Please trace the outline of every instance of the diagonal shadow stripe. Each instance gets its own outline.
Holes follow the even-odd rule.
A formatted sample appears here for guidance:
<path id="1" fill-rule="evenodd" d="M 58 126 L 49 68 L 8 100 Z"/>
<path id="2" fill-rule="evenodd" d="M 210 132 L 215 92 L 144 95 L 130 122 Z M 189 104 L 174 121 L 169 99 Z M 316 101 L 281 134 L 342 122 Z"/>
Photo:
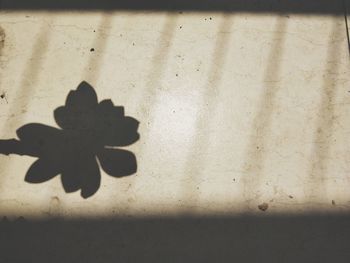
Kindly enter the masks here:
<path id="1" fill-rule="evenodd" d="M 89 61 L 86 68 L 86 72 L 84 74 L 84 78 L 92 83 L 97 83 L 100 73 L 103 59 L 106 54 L 105 50 L 108 40 L 108 35 L 111 30 L 111 26 L 113 17 L 113 14 L 105 12 L 102 15 L 101 21 L 98 26 L 98 32 L 92 45 L 95 51 L 92 53 Z"/>
<path id="2" fill-rule="evenodd" d="M 31 98 L 30 94 L 31 94 L 36 86 L 42 67 L 42 65 L 46 59 L 44 55 L 47 51 L 50 41 L 50 25 L 53 21 L 53 18 L 51 18 L 45 22 L 41 29 L 39 34 L 36 36 L 36 40 L 34 43 L 32 52 L 24 68 L 24 72 L 20 75 L 22 76 L 17 90 L 14 96 L 16 103 L 11 103 L 9 108 L 7 112 L 7 117 L 5 121 L 4 129 L 14 129 L 16 125 L 22 122 L 24 115 L 18 113 L 30 104 Z M 7 164 L 2 164 L 1 168 L 4 175 L 6 174 Z M 12 121 L 13 116 L 17 117 Z M 1 190 L 1 183 L 0 188 Z"/>
<path id="3" fill-rule="evenodd" d="M 257 192 L 260 184 L 264 168 L 265 156 L 266 154 L 264 150 L 267 143 L 266 140 L 271 128 L 272 117 L 275 106 L 275 98 L 277 93 L 280 88 L 278 84 L 274 80 L 278 79 L 281 71 L 281 60 L 283 53 L 283 49 L 285 38 L 285 34 L 287 27 L 287 18 L 280 16 L 276 19 L 275 32 L 272 40 L 273 42 L 272 46 L 271 46 L 267 65 L 263 81 L 264 83 L 263 92 L 258 106 L 256 112 L 251 129 L 251 133 L 248 139 L 248 142 L 243 159 L 243 168 L 244 174 L 242 179 L 243 181 L 243 194 L 245 198 Z"/>
<path id="4" fill-rule="evenodd" d="M 232 37 L 232 33 L 219 33 L 222 32 L 230 32 L 233 27 L 233 15 L 225 14 L 222 19 L 217 31 L 217 37 L 214 46 L 214 50 L 211 61 L 211 66 L 206 84 L 201 91 L 202 94 L 201 101 L 198 106 L 197 117 L 194 130 L 195 134 L 193 142 L 189 147 L 190 151 L 187 156 L 184 171 L 186 175 L 185 179 L 181 188 L 183 191 L 180 197 L 186 200 L 186 202 L 191 205 L 189 208 L 192 212 L 198 200 L 198 189 L 197 191 L 198 180 L 201 176 L 201 174 L 205 167 L 206 158 L 210 157 L 208 150 L 208 145 L 210 141 L 211 134 L 206 131 L 209 131 L 213 121 L 217 115 L 216 112 L 219 101 L 219 95 L 224 68 L 227 57 L 227 52 L 229 49 L 230 38 Z"/>
<path id="5" fill-rule="evenodd" d="M 321 97 L 319 109 L 317 116 L 316 125 L 313 138 L 313 145 L 310 159 L 311 163 L 309 172 L 310 188 L 308 189 L 306 194 L 311 201 L 315 198 L 319 199 L 320 196 L 326 196 L 327 191 L 325 183 L 327 172 L 328 155 L 332 142 L 332 135 L 336 118 L 334 110 L 334 101 L 337 90 L 337 75 L 339 66 L 340 52 L 340 48 L 343 43 L 343 29 L 342 31 L 343 24 L 339 25 L 340 18 L 335 17 L 333 21 L 331 30 L 329 36 L 328 45 L 328 49 L 325 68 L 325 75 L 323 85 L 320 89 Z"/>

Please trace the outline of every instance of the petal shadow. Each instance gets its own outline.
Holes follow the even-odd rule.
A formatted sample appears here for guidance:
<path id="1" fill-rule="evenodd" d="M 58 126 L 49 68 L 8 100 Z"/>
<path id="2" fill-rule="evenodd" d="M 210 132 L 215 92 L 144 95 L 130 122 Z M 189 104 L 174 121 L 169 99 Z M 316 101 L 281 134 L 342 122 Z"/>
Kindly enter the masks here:
<path id="1" fill-rule="evenodd" d="M 114 177 L 121 177 L 130 175 L 136 173 L 137 169 L 137 164 L 135 155 L 131 152 L 125 150 L 117 149 L 104 149 L 97 154 L 101 166 L 104 171 L 108 174 Z"/>
<path id="2" fill-rule="evenodd" d="M 63 168 L 64 170 L 61 176 L 61 179 L 64 190 L 68 193 L 74 192 L 81 189 L 81 196 L 86 199 L 96 193 L 100 186 L 101 177 L 99 167 L 96 158 L 92 155 L 86 155 L 80 158 L 65 162 Z"/>
<path id="3" fill-rule="evenodd" d="M 137 164 L 135 155 L 131 152 L 119 149 L 108 149 L 107 146 L 127 146 L 137 141 L 140 136 L 137 131 L 140 123 L 135 119 L 125 115 L 123 106 L 115 106 L 111 100 L 107 99 L 98 103 L 96 91 L 87 82 L 83 81 L 76 90 L 71 90 L 67 97 L 65 106 L 61 106 L 55 109 L 54 116 L 56 122 L 61 129 L 38 123 L 30 123 L 18 128 L 17 133 L 19 139 L 0 140 L 0 154 L 16 154 L 33 156 L 40 158 L 33 163 L 26 173 L 25 181 L 32 183 L 42 183 L 60 174 L 63 187 L 66 193 L 74 192 L 80 190 L 82 198 L 88 198 L 97 192 L 101 183 L 101 176 L 99 166 L 108 174 L 115 177 L 122 177 L 137 173 Z"/>
<path id="4" fill-rule="evenodd" d="M 25 147 L 28 153 L 33 153 L 30 155 L 39 157 L 44 153 L 50 151 L 52 147 L 57 141 L 61 141 L 62 137 L 62 131 L 56 128 L 41 124 L 37 123 L 31 123 L 23 126 L 19 128 L 16 132 L 19 139 L 23 147 Z"/>
<path id="5" fill-rule="evenodd" d="M 76 109 L 82 109 L 89 108 L 93 107 L 97 105 L 97 95 L 95 91 L 92 86 L 88 83 L 84 81 L 79 84 L 79 85 L 76 90 L 74 90 L 70 91 L 67 97 L 66 102 L 66 107 L 72 107 Z"/>
<path id="6" fill-rule="evenodd" d="M 51 179 L 60 173 L 60 171 L 59 167 L 44 159 L 39 159 L 33 163 L 27 172 L 25 177 L 25 181 L 31 183 L 41 183 L 47 181 Z"/>

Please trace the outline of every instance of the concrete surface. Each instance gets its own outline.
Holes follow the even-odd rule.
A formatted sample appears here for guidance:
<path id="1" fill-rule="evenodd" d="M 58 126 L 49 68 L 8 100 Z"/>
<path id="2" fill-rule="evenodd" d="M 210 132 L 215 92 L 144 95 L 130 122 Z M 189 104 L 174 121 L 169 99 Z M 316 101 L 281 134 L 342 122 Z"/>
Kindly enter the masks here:
<path id="1" fill-rule="evenodd" d="M 279 0 L 249 1 L 203 1 L 201 6 L 194 5 L 195 1 L 175 1 L 181 8 L 174 8 L 175 2 L 163 1 L 82 1 L 2 0 L 0 4 L 0 130 L 0 262 L 74 263 L 139 262 L 245 262 L 291 263 L 349 262 L 350 221 L 349 110 L 350 97 L 349 54 L 341 1 L 312 0 L 306 1 Z M 98 100 L 111 99 L 115 105 L 124 106 L 125 114 L 138 120 L 140 140 L 122 149 L 133 152 L 137 160 L 137 173 L 127 176 L 108 176 L 116 162 L 106 166 L 100 157 L 101 186 L 93 196 L 82 198 L 80 191 L 65 193 L 60 175 L 41 183 L 28 183 L 27 172 L 36 179 L 32 165 L 37 159 L 23 150 L 24 141 L 29 145 L 37 143 L 36 138 L 26 136 L 23 126 L 30 123 L 38 123 L 53 132 L 64 125 L 57 116 L 59 106 L 80 109 L 74 91 L 83 80 L 89 83 L 97 93 Z M 71 151 L 74 140 L 62 145 L 56 142 L 58 153 L 67 150 L 72 166 L 82 160 Z M 122 110 L 105 101 L 103 106 L 120 116 Z M 95 130 L 86 130 L 87 138 L 94 143 Z M 88 117 L 77 130 L 82 131 L 91 121 Z M 45 149 L 45 142 L 39 139 L 38 148 Z M 59 134 L 72 132 L 65 129 Z M 108 121 L 108 116 L 100 116 Z"/>
<path id="2" fill-rule="evenodd" d="M 27 218 L 120 216 L 131 215 L 237 215 L 251 213 L 273 213 L 348 212 L 350 208 L 349 146 L 350 120 L 349 56 L 343 15 L 273 14 L 199 12 L 84 12 L 6 11 L 0 12 L 0 64 L 1 70 L 0 129 L 1 139 L 16 138 L 16 129 L 27 123 L 40 123 L 57 127 L 53 115 L 55 109 L 64 104 L 69 91 L 76 89 L 80 82 L 86 81 L 95 88 L 99 100 L 110 99 L 117 105 L 125 106 L 125 114 L 139 120 L 140 141 L 126 148 L 136 154 L 138 169 L 136 174 L 122 178 L 113 178 L 102 172 L 101 188 L 91 198 L 83 199 L 78 192 L 68 194 L 63 191 L 59 176 L 41 184 L 31 184 L 24 181 L 24 176 L 35 158 L 17 155 L 0 155 L 0 214 L 9 218 L 23 217 Z"/>

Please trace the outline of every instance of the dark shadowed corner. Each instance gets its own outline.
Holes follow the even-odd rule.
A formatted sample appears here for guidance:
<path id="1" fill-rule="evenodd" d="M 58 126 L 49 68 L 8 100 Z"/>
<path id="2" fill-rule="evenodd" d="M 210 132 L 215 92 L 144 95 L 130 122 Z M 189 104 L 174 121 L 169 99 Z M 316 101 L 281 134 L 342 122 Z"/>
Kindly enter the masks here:
<path id="1" fill-rule="evenodd" d="M 46 220 L 28 220 L 24 218 L 12 219 L 3 218 L 0 224 L 0 243 L 1 251 L 0 262 L 34 262 L 39 263 L 84 262 L 88 263 L 129 262 L 171 263 L 186 262 L 249 262 L 264 263 L 327 262 L 348 263 L 350 256 L 350 216 L 346 214 L 266 215 L 261 216 L 188 216 L 135 218 L 123 217 L 90 218 L 71 220 L 56 219 Z"/>
<path id="2" fill-rule="evenodd" d="M 55 11 L 74 10 L 83 11 L 100 10 L 143 11 L 185 11 L 204 12 L 211 11 L 234 12 L 269 13 L 287 13 L 310 14 L 319 14 L 328 15 L 335 14 L 342 15 L 343 11 L 338 8 L 335 3 L 345 1 L 349 4 L 349 0 L 306 0 L 302 1 L 288 0 L 200 0 L 179 0 L 175 1 L 171 0 L 150 0 L 146 1 L 142 0 L 93 0 L 89 1 L 77 0 L 73 1 L 69 0 L 54 1 L 38 0 L 2 0 L 1 8 L 5 10 L 46 10 Z"/>

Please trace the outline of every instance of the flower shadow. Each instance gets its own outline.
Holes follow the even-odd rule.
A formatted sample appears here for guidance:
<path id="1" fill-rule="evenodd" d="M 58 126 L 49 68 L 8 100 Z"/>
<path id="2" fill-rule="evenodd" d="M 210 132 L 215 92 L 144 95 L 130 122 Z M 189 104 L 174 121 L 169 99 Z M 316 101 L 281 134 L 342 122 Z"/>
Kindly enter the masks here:
<path id="1" fill-rule="evenodd" d="M 124 115 L 124 106 L 114 106 L 111 100 L 105 100 L 98 102 L 96 93 L 92 86 L 84 81 L 73 91 L 68 94 L 65 105 L 54 110 L 54 118 L 60 128 L 53 127 L 37 123 L 26 124 L 18 129 L 16 133 L 19 139 L 0 140 L 0 153 L 7 154 L 16 154 L 33 156 L 38 158 L 31 166 L 25 175 L 25 181 L 32 183 L 41 183 L 49 180 L 56 176 L 61 175 L 62 184 L 66 194 L 80 190 L 82 198 L 87 198 L 95 194 L 99 188 L 101 180 L 100 167 L 109 175 L 115 177 L 122 177 L 134 174 L 137 170 L 137 163 L 135 155 L 131 152 L 123 149 L 115 148 L 131 145 L 139 139 L 139 135 L 137 131 L 139 123 L 136 119 Z"/>

